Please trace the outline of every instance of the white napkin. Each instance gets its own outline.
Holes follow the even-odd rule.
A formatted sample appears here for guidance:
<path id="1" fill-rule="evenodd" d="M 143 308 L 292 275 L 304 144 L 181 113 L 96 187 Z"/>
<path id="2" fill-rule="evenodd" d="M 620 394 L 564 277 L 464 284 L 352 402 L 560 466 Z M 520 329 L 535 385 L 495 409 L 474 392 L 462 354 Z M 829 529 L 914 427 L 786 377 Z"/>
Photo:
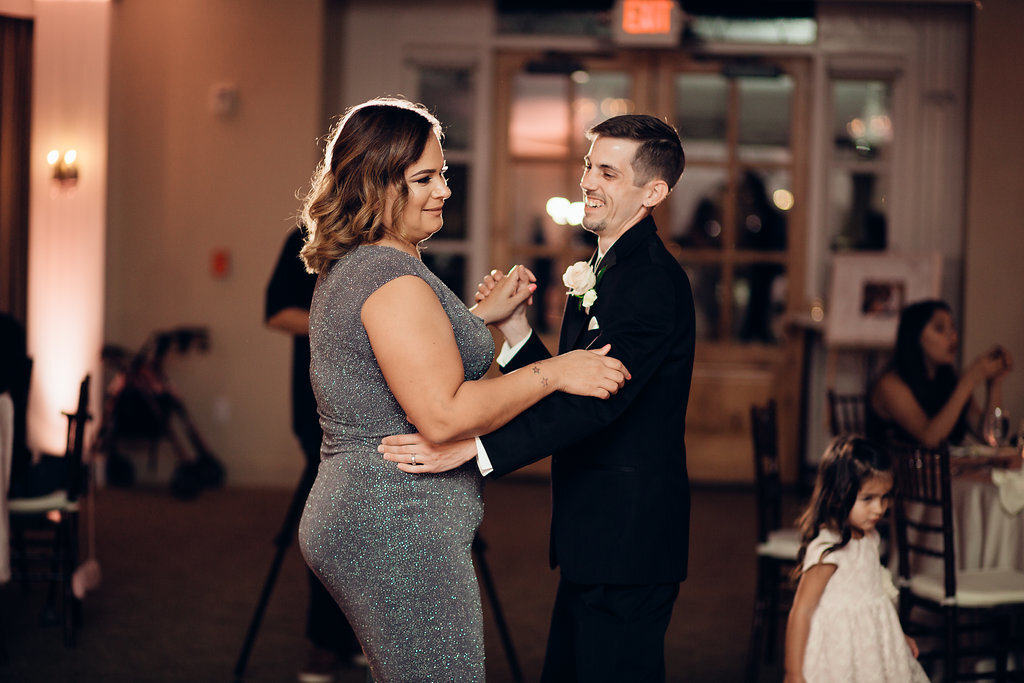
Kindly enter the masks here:
<path id="1" fill-rule="evenodd" d="M 1017 514 L 1024 510 L 1024 470 L 1013 470 L 993 469 L 991 476 L 998 489 L 1000 501 L 1004 509 L 1010 514 Z"/>
<path id="2" fill-rule="evenodd" d="M 975 443 L 966 443 L 961 445 L 948 447 L 951 457 L 985 457 L 994 456 L 999 454 L 999 448 L 987 444 Z"/>

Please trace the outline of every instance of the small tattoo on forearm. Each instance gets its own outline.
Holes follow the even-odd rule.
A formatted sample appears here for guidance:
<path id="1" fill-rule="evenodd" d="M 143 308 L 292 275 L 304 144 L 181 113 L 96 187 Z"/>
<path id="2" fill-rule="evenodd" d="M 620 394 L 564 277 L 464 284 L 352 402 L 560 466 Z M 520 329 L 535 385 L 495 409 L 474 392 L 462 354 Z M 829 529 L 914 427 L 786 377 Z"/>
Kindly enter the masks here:
<path id="1" fill-rule="evenodd" d="M 531 367 L 534 374 L 540 374 L 540 368 L 537 366 L 535 365 Z"/>
<path id="2" fill-rule="evenodd" d="M 544 377 L 541 378 L 542 386 L 546 388 L 547 388 L 549 382 L 548 378 Z"/>

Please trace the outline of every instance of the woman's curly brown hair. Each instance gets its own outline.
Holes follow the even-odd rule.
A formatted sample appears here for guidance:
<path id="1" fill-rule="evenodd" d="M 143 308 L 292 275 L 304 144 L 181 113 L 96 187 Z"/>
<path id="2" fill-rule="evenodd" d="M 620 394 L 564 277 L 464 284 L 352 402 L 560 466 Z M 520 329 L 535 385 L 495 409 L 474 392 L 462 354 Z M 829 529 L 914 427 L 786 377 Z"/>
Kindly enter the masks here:
<path id="1" fill-rule="evenodd" d="M 309 273 L 320 274 L 332 263 L 360 245 L 378 241 L 388 234 L 383 221 L 389 188 L 396 192 L 390 218 L 392 228 L 400 234 L 399 219 L 408 199 L 408 187 L 405 181 L 406 170 L 421 157 L 431 134 L 442 140 L 441 124 L 424 106 L 399 98 L 384 97 L 371 100 L 351 108 L 330 132 L 324 158 L 320 162 L 311 181 L 311 188 L 304 201 L 300 219 L 307 234 L 300 255 Z"/>

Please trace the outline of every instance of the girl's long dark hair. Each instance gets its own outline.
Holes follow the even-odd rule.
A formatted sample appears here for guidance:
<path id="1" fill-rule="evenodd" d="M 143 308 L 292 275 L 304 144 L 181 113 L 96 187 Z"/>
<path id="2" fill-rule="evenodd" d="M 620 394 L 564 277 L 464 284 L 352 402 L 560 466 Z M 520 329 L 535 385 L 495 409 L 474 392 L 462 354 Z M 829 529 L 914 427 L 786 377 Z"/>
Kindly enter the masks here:
<path id="1" fill-rule="evenodd" d="M 831 441 L 822 458 L 810 502 L 797 523 L 801 532 L 801 546 L 794 571 L 794 579 L 800 576 L 808 545 L 824 528 L 839 533 L 840 541 L 825 550 L 825 555 L 846 546 L 852 537 L 853 531 L 849 523 L 849 515 L 864 482 L 872 477 L 891 472 L 891 459 L 884 450 L 862 436 L 856 435 L 842 435 Z"/>

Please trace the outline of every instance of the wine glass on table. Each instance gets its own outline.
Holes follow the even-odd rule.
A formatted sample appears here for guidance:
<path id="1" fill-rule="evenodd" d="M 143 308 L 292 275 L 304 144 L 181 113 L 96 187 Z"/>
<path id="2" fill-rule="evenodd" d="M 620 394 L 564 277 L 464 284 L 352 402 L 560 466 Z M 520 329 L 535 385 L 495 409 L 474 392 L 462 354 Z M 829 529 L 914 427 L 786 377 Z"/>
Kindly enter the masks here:
<path id="1" fill-rule="evenodd" d="M 1007 444 L 1009 436 L 1009 418 L 1005 411 L 1000 407 L 996 406 L 986 414 L 983 426 L 983 436 L 987 444 L 995 448 L 998 448 Z"/>

